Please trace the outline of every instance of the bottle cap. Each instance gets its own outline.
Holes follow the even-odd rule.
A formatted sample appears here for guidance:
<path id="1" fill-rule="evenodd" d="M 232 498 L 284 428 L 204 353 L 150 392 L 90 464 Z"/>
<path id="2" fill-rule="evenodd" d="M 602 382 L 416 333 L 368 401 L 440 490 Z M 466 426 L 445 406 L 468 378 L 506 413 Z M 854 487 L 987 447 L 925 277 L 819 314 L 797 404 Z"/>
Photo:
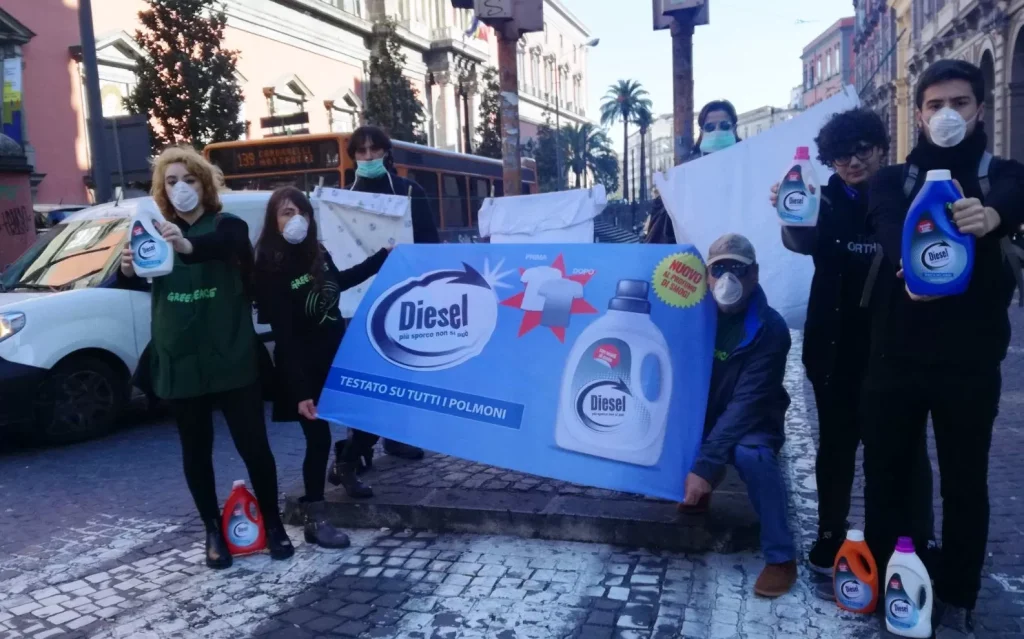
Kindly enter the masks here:
<path id="1" fill-rule="evenodd" d="M 952 179 L 950 171 L 945 169 L 940 169 L 936 170 L 929 170 L 926 175 L 926 181 L 934 182 L 937 181 L 951 181 Z"/>
<path id="2" fill-rule="evenodd" d="M 898 539 L 895 550 L 897 552 L 909 554 L 914 553 L 915 549 L 913 541 L 911 537 L 900 536 Z"/>
<path id="3" fill-rule="evenodd" d="M 853 542 L 863 542 L 865 538 L 863 531 L 855 529 L 850 529 L 847 533 L 846 539 Z"/>
<path id="4" fill-rule="evenodd" d="M 233 482 L 232 487 L 235 488 L 242 487 L 244 488 L 246 484 L 244 480 L 237 480 Z"/>
<path id="5" fill-rule="evenodd" d="M 809 147 L 805 146 L 797 147 L 795 157 L 796 160 L 810 160 Z"/>
<path id="6" fill-rule="evenodd" d="M 648 282 L 637 280 L 620 280 L 617 285 L 616 296 L 609 302 L 609 309 L 636 313 L 649 314 L 651 307 L 648 296 L 650 286 Z"/>

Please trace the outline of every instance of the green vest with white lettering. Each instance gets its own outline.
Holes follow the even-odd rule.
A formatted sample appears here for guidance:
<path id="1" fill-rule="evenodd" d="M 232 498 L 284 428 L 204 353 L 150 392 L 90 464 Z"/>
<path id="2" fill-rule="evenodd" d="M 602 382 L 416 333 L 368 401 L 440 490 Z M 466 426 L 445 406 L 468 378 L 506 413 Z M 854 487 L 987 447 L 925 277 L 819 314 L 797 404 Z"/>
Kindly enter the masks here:
<path id="1" fill-rule="evenodd" d="M 233 262 L 217 260 L 185 265 L 176 253 L 174 268 L 170 274 L 152 280 L 152 316 L 151 367 L 154 391 L 158 397 L 165 399 L 184 399 L 241 388 L 256 382 L 258 378 L 257 341 L 254 330 L 251 303 L 243 285 L 238 265 Z M 207 213 L 182 233 L 187 239 L 213 232 L 220 216 Z"/>

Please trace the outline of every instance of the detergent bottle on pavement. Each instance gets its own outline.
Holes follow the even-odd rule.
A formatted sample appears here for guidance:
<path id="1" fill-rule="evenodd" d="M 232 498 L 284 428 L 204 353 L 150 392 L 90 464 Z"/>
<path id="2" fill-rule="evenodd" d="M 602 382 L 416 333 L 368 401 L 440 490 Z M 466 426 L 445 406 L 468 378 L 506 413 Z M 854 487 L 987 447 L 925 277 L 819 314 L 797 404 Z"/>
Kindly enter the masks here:
<path id="1" fill-rule="evenodd" d="M 902 255 L 904 275 L 907 287 L 913 293 L 919 295 L 942 296 L 958 295 L 965 292 L 970 282 L 974 262 L 975 242 L 974 236 L 962 234 L 951 218 L 951 205 L 962 198 L 948 170 L 930 170 L 927 174 L 925 183 L 910 207 L 904 226 L 902 241 Z"/>
<path id="2" fill-rule="evenodd" d="M 797 148 L 793 164 L 787 171 L 779 186 L 778 198 L 776 209 L 782 226 L 816 226 L 819 212 L 820 186 L 817 180 L 810 160 L 809 147 L 803 146 Z"/>
<path id="3" fill-rule="evenodd" d="M 894 553 L 889 562 L 886 573 L 885 610 L 887 631 L 898 636 L 925 639 L 931 637 L 932 632 L 931 621 L 933 602 L 933 595 L 931 581 L 924 564 L 916 554 L 912 538 L 900 536 Z"/>
<path id="4" fill-rule="evenodd" d="M 251 554 L 263 550 L 266 546 L 265 532 L 264 525 L 257 500 L 247 489 L 244 481 L 238 480 L 233 483 L 233 489 L 224 505 L 222 526 L 228 547 L 233 556 Z"/>
<path id="5" fill-rule="evenodd" d="M 848 531 L 846 540 L 837 554 L 833 570 L 834 588 L 837 604 L 841 608 L 851 612 L 868 614 L 873 612 L 877 604 L 878 594 L 878 574 L 876 562 L 865 541 L 863 531 L 852 529 Z"/>
<path id="6" fill-rule="evenodd" d="M 138 205 L 132 218 L 130 230 L 130 247 L 133 253 L 133 265 L 136 275 L 143 278 L 150 278 L 168 275 L 174 268 L 174 253 L 168 243 L 157 229 L 157 222 L 163 222 L 164 218 L 151 200 L 143 199 Z"/>

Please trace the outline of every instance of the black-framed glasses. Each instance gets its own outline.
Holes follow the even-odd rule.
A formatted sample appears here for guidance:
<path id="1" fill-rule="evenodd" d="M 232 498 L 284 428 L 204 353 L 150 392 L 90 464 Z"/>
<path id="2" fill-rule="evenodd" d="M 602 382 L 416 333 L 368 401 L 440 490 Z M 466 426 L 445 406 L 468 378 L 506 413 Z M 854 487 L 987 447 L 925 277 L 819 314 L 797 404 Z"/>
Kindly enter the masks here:
<path id="1" fill-rule="evenodd" d="M 704 124 L 702 128 L 704 132 L 711 133 L 717 130 L 726 131 L 730 131 L 734 128 L 732 122 L 728 120 L 724 120 L 717 122 L 708 122 Z"/>
<path id="2" fill-rule="evenodd" d="M 751 265 L 745 264 L 738 262 L 718 262 L 709 266 L 710 276 L 716 279 L 720 278 L 727 272 L 731 272 L 739 278 L 744 278 L 750 271 Z"/>
<path id="3" fill-rule="evenodd" d="M 833 165 L 844 167 L 850 164 L 853 157 L 855 157 L 862 162 L 868 161 L 874 153 L 876 147 L 872 146 L 859 146 L 854 151 L 837 155 L 833 161 Z"/>

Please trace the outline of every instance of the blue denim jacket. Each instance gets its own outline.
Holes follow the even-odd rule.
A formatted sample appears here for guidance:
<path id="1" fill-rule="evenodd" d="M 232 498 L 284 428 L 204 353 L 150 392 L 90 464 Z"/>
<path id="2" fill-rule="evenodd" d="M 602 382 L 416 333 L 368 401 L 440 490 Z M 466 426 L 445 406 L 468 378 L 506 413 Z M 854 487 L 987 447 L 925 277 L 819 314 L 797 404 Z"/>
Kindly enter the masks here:
<path id="1" fill-rule="evenodd" d="M 783 445 L 785 413 L 791 401 L 783 383 L 791 338 L 784 320 L 768 303 L 763 290 L 759 287 L 749 301 L 744 324 L 744 337 L 736 348 L 723 359 L 715 361 L 705 422 L 705 438 L 692 471 L 711 483 L 722 472 L 737 445 L 768 446 L 777 451 Z"/>

